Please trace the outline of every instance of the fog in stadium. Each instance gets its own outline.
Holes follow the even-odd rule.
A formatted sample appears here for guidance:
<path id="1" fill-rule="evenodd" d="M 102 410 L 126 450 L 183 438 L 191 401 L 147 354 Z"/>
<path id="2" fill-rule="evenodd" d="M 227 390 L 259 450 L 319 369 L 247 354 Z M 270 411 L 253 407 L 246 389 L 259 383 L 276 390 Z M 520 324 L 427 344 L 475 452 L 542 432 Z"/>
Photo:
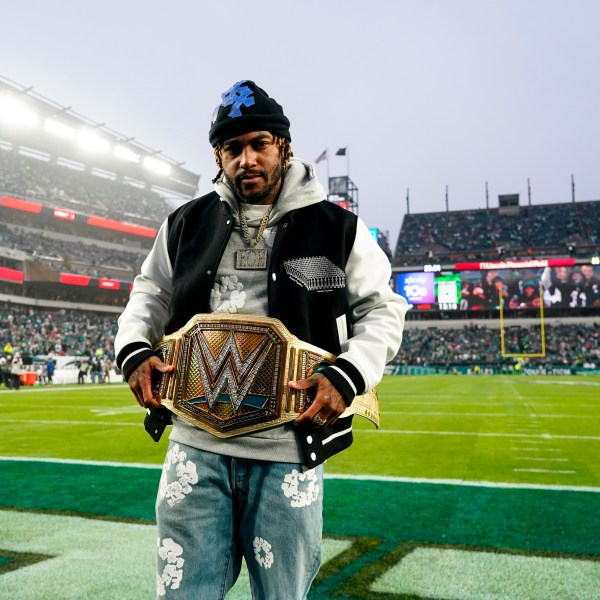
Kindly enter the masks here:
<path id="1" fill-rule="evenodd" d="M 486 207 L 486 181 L 490 206 L 497 206 L 497 195 L 519 193 L 526 203 L 529 178 L 532 204 L 570 202 L 574 175 L 576 200 L 600 199 L 597 158 L 600 154 L 599 80 L 595 75 L 599 46 L 596 23 L 600 22 L 600 4 L 592 0 L 464 1 L 392 1 L 360 2 L 353 0 L 248 3 L 235 0 L 226 3 L 90 0 L 86 2 L 23 0 L 3 10 L 1 74 L 50 99 L 168 155 L 201 176 L 199 193 L 209 192 L 215 170 L 207 135 L 210 117 L 221 93 L 238 79 L 252 78 L 279 100 L 291 118 L 295 155 L 313 161 L 327 148 L 330 159 L 317 165 L 320 177 L 349 174 L 359 191 L 360 213 L 369 226 L 388 231 L 394 244 L 407 207 L 406 196 L 410 189 L 410 212 L 445 211 L 447 185 L 450 210 Z M 334 156 L 341 146 L 349 150 L 346 158 Z"/>

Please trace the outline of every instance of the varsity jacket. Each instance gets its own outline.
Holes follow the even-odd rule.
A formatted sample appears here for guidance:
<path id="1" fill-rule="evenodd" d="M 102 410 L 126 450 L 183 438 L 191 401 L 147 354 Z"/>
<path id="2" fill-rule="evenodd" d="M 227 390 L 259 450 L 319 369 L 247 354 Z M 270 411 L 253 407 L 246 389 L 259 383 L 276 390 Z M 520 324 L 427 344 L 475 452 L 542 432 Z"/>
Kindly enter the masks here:
<path id="1" fill-rule="evenodd" d="M 332 382 L 349 406 L 356 394 L 364 393 L 380 381 L 385 363 L 393 358 L 400 346 L 404 316 L 408 306 L 403 298 L 393 293 L 389 285 L 391 273 L 388 259 L 375 242 L 363 222 L 352 214 L 323 199 L 286 212 L 279 219 L 268 269 L 268 316 L 279 318 L 292 334 L 337 356 L 336 364 L 321 371 Z M 118 364 L 126 379 L 141 362 L 152 355 L 152 344 L 163 335 L 176 331 L 196 313 L 211 312 L 209 299 L 220 261 L 235 222 L 233 206 L 213 192 L 182 206 L 170 215 L 155 240 L 161 247 L 152 251 L 135 282 L 130 301 L 119 321 L 119 330 L 115 343 Z M 308 466 L 313 467 L 352 444 L 352 417 L 338 419 L 334 425 L 298 431 Z M 163 257 L 160 261 L 151 258 L 158 254 Z"/>

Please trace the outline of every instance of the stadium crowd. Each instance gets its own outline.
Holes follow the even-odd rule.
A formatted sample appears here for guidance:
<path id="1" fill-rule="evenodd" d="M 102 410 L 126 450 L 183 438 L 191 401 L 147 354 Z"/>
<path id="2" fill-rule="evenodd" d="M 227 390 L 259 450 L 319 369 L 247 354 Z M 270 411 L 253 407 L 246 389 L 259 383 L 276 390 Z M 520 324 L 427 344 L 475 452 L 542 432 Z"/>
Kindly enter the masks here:
<path id="1" fill-rule="evenodd" d="M 500 330 L 471 324 L 460 328 L 441 328 L 436 326 L 422 329 L 410 328 L 405 329 L 402 346 L 393 363 L 399 365 L 444 366 L 459 364 L 478 365 L 485 364 L 495 365 L 502 363 L 502 347 Z M 600 366 L 600 324 L 566 324 L 562 323 L 554 325 L 545 324 L 545 357 L 527 357 L 526 362 L 533 365 L 547 365 L 573 367 L 588 365 Z M 542 349 L 541 329 L 539 325 L 506 327 L 504 337 L 504 354 L 540 354 Z M 508 362 L 514 362 L 515 358 L 508 358 Z"/>
<path id="2" fill-rule="evenodd" d="M 597 246 L 600 242 L 600 201 L 519 207 L 519 215 L 500 214 L 499 208 L 405 215 L 392 262 L 398 265 L 423 265 L 423 259 L 435 261 L 498 257 L 515 258 L 531 256 L 546 250 Z M 10 195 L 76 211 L 155 227 L 172 210 L 158 194 L 120 182 L 0 149 L 0 195 Z M 33 229 L 26 213 L 0 224 L 0 261 L 12 251 L 24 252 L 35 262 L 60 272 L 130 280 L 137 274 L 148 249 L 141 242 L 118 237 L 118 233 L 97 232 L 100 246 L 67 223 L 39 225 L 48 229 Z M 116 332 L 116 314 L 63 309 L 51 310 L 5 302 L 0 304 L 0 350 L 8 344 L 22 357 L 67 355 L 86 357 L 86 369 L 98 353 L 107 360 L 114 360 L 113 339 Z M 560 267 L 530 272 L 484 271 L 462 276 L 459 310 L 481 314 L 502 305 L 506 309 L 539 309 L 541 282 L 545 308 L 600 308 L 600 271 L 589 265 L 576 268 Z M 406 328 L 403 344 L 393 364 L 445 367 L 456 364 L 498 364 L 515 359 L 503 359 L 499 330 L 471 325 L 460 328 Z M 525 359 L 532 365 L 600 365 L 600 327 L 593 323 L 546 325 L 546 356 Z M 541 346 L 539 327 L 507 328 L 504 343 L 504 354 L 536 354 Z M 27 292 L 31 297 L 46 298 L 47 288 L 39 291 L 32 287 Z M 16 284 L 3 282 L 1 291 L 12 295 Z M 82 300 L 67 289 L 70 301 Z M 64 299 L 54 289 L 52 297 Z"/>
<path id="3" fill-rule="evenodd" d="M 63 309 L 52 310 L 6 302 L 0 302 L 0 347 L 5 348 L 7 344 L 22 356 L 72 355 L 93 357 L 98 351 L 114 360 L 113 340 L 117 329 L 117 318 L 115 314 Z"/>
<path id="4" fill-rule="evenodd" d="M 134 249 L 130 252 L 123 251 L 116 248 L 104 247 L 73 237 L 67 240 L 68 236 L 58 237 L 51 232 L 0 223 L 0 248 L 17 250 L 28 254 L 31 259 L 47 266 L 55 271 L 90 275 L 96 277 L 115 277 L 115 271 L 121 271 L 122 279 L 131 280 L 138 272 L 147 251 L 142 249 Z"/>
<path id="5" fill-rule="evenodd" d="M 93 357 L 97 354 L 114 359 L 113 341 L 117 328 L 116 314 L 64 309 L 52 310 L 4 302 L 0 306 L 0 349 L 8 345 L 23 356 L 71 355 Z M 406 328 L 401 349 L 393 361 L 395 365 L 443 366 L 457 364 L 497 364 L 503 361 L 500 330 L 471 325 L 460 328 Z M 567 366 L 600 365 L 600 324 L 562 324 L 545 326 L 546 356 L 527 359 L 532 364 L 547 364 Z M 541 351 L 540 326 L 535 326 L 509 327 L 505 330 L 505 354 L 535 354 Z"/>
<path id="6" fill-rule="evenodd" d="M 520 207 L 519 215 L 502 215 L 498 209 L 484 209 L 431 213 L 409 214 L 405 215 L 395 251 L 397 264 L 411 264 L 417 256 L 439 259 L 458 259 L 469 253 L 476 258 L 500 253 L 512 258 L 526 256 L 536 250 L 559 248 L 565 253 L 569 244 L 575 247 L 597 245 L 600 241 L 600 201 L 526 206 Z"/>
<path id="7" fill-rule="evenodd" d="M 149 190 L 141 189 L 125 183 L 98 176 L 93 176 L 88 172 L 80 171 L 41 160 L 23 156 L 12 151 L 0 150 L 0 194 L 12 195 L 22 199 L 36 200 L 48 205 L 90 214 L 147 225 L 160 223 L 172 210 L 160 195 Z"/>

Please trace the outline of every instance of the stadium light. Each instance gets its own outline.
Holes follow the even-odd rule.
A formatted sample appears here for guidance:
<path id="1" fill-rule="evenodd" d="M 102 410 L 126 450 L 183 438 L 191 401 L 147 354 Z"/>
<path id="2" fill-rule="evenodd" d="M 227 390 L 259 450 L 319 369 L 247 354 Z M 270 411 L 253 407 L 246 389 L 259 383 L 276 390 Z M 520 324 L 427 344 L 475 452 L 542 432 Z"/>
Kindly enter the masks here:
<path id="1" fill-rule="evenodd" d="M 86 129 L 79 131 L 78 137 L 78 141 L 81 146 L 86 149 L 99 152 L 107 152 L 109 149 L 109 142 L 105 138 L 101 137 L 94 132 Z"/>
<path id="2" fill-rule="evenodd" d="M 140 163 L 140 155 L 134 152 L 129 148 L 125 146 L 121 145 L 117 145 L 114 150 L 114 154 L 117 158 L 128 161 L 136 163 Z"/>
<path id="3" fill-rule="evenodd" d="M 75 129 L 72 127 L 54 119 L 48 118 L 45 122 L 44 127 L 45 131 L 54 135 L 67 139 L 71 139 L 71 140 L 75 138 Z"/>
<path id="4" fill-rule="evenodd" d="M 153 171 L 162 175 L 169 175 L 171 172 L 171 166 L 165 162 L 150 156 L 146 156 L 143 161 L 144 167 L 151 171 Z"/>
<path id="5" fill-rule="evenodd" d="M 38 120 L 38 115 L 33 111 L 27 107 L 17 99 L 11 96 L 5 95 L 0 97 L 0 119 L 10 124 L 30 126 L 34 126 Z"/>

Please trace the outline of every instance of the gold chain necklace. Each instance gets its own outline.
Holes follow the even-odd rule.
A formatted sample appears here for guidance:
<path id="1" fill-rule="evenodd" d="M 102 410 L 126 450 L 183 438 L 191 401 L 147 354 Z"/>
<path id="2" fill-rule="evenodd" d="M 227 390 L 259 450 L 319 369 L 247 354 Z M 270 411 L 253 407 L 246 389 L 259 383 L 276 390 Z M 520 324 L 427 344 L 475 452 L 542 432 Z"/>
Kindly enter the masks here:
<path id="1" fill-rule="evenodd" d="M 257 234 L 255 238 L 251 238 L 248 227 L 247 217 L 242 205 L 240 202 L 239 206 L 240 224 L 242 229 L 243 237 L 253 249 L 261 239 L 268 223 L 269 218 L 273 208 L 272 203 L 262 219 L 259 226 Z"/>

